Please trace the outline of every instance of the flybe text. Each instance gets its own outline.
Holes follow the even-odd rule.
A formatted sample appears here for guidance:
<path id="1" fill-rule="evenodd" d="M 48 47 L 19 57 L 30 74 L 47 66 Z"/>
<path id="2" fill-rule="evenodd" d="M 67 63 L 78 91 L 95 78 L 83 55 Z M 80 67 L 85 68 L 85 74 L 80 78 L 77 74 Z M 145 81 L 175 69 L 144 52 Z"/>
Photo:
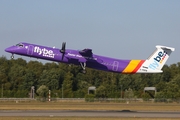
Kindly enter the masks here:
<path id="1" fill-rule="evenodd" d="M 45 48 L 41 48 L 37 46 L 34 47 L 34 52 L 39 54 L 40 55 L 51 58 L 54 58 L 54 54 L 55 55 L 52 50 L 49 50 Z"/>
<path id="2" fill-rule="evenodd" d="M 161 51 L 159 52 L 158 52 L 157 56 L 153 58 L 154 59 L 149 62 L 151 62 L 149 66 L 149 68 L 154 70 L 158 68 L 160 65 L 161 64 L 162 64 L 167 55 L 167 52 L 165 51 Z"/>

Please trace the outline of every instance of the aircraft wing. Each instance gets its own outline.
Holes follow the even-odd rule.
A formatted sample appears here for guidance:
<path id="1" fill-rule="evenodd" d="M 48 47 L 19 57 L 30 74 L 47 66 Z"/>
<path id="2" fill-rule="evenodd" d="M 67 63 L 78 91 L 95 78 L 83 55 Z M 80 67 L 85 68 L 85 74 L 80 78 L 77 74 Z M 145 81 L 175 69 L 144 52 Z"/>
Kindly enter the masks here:
<path id="1" fill-rule="evenodd" d="M 92 57 L 93 53 L 92 54 L 92 49 L 84 49 L 78 52 L 83 56 L 90 57 Z"/>

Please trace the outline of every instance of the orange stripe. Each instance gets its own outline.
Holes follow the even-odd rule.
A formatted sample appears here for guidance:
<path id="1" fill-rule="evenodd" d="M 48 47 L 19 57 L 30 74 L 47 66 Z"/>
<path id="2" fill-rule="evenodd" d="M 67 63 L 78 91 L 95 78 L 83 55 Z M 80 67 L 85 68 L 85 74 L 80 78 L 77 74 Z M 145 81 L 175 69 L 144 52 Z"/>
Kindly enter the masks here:
<path id="1" fill-rule="evenodd" d="M 137 71 L 145 61 L 146 60 L 141 60 L 137 66 L 132 72 L 132 73 L 136 73 Z"/>
<path id="2" fill-rule="evenodd" d="M 130 73 L 134 72 L 135 69 L 136 71 L 137 66 L 141 66 L 139 65 L 141 62 L 141 60 L 131 60 L 127 66 L 123 71 L 123 73 Z"/>

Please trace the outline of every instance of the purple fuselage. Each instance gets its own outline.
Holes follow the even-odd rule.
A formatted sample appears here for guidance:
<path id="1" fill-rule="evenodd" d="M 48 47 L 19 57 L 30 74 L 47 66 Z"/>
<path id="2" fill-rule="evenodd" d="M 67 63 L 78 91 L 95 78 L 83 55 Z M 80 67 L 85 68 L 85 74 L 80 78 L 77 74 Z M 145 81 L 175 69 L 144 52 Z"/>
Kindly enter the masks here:
<path id="1" fill-rule="evenodd" d="M 59 49 L 53 47 L 49 47 L 38 45 L 26 43 L 23 42 L 16 45 L 17 46 L 12 46 L 5 49 L 5 51 L 10 53 L 15 54 L 31 57 L 48 60 L 57 62 L 61 62 L 71 64 L 80 65 L 80 63 L 86 63 L 86 67 L 92 68 L 100 70 L 115 72 L 120 73 L 134 73 L 138 70 L 135 70 L 145 61 L 143 60 L 138 60 L 141 61 L 137 64 L 134 64 L 137 66 L 132 66 L 133 69 L 128 71 L 124 71 L 129 65 L 132 60 L 124 60 L 111 58 L 97 55 L 93 54 L 91 49 L 85 49 L 81 51 L 78 50 L 66 49 L 64 53 L 61 53 Z"/>

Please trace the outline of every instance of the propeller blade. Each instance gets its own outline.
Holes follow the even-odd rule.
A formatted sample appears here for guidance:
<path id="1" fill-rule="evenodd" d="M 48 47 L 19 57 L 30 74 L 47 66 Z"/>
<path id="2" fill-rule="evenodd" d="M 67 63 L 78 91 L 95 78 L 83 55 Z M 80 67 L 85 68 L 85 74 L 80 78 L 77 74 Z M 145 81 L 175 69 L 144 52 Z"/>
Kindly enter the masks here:
<path id="1" fill-rule="evenodd" d="M 62 61 L 63 59 L 65 54 L 66 48 L 66 42 L 63 42 L 62 45 L 62 47 L 60 51 L 62 54 Z"/>
<path id="2" fill-rule="evenodd" d="M 60 51 L 61 53 L 65 53 L 66 46 L 66 42 L 63 42 L 62 45 L 62 47 Z"/>

